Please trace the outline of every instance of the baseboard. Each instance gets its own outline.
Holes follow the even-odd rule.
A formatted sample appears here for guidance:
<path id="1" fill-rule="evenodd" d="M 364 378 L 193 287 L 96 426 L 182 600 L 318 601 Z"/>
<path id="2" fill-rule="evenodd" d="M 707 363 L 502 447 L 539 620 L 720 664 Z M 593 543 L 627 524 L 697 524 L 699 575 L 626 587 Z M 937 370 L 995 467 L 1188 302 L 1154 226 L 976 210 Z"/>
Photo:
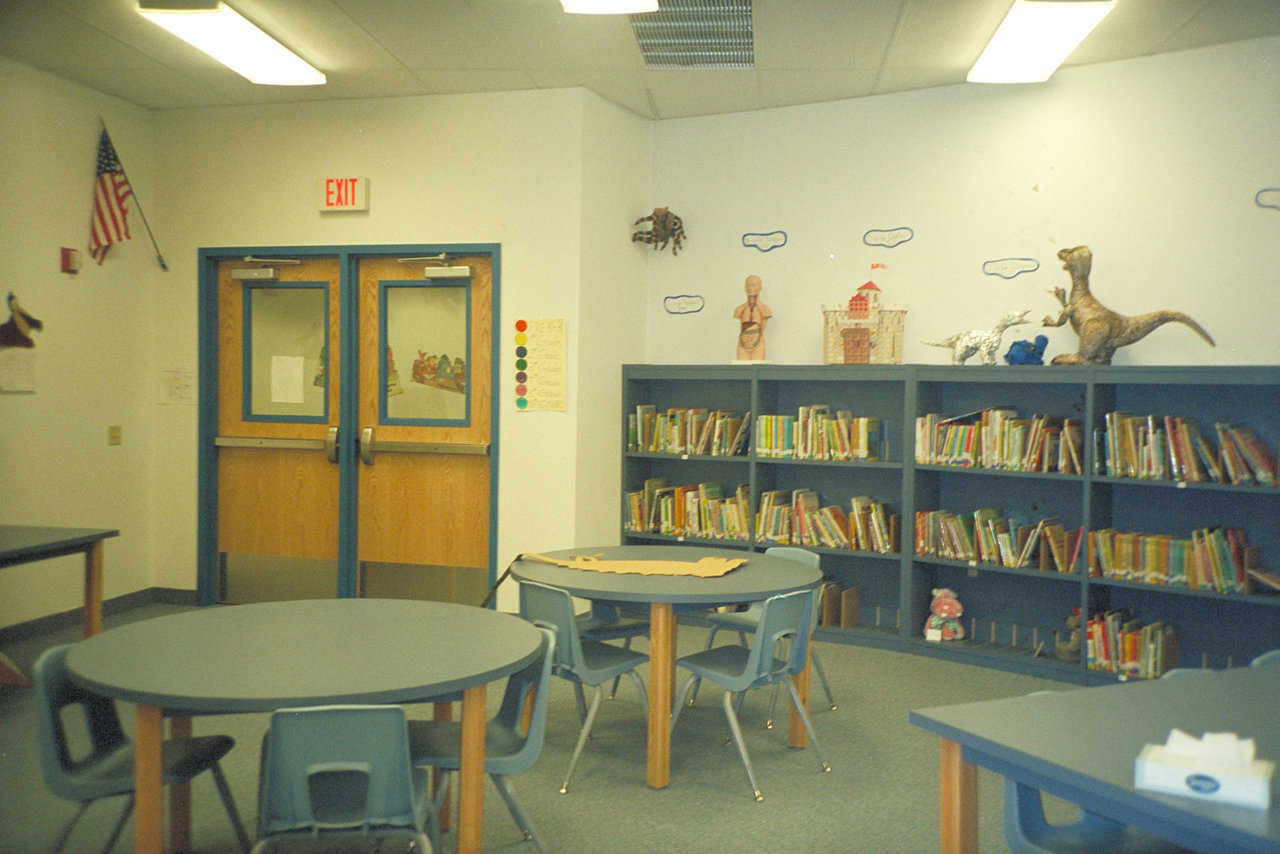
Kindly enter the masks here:
<path id="1" fill-rule="evenodd" d="M 107 617 L 149 604 L 196 605 L 196 591 L 161 587 L 154 587 L 103 600 L 103 616 Z M 81 625 L 83 621 L 83 609 L 79 607 L 6 627 L 0 628 L 0 645 L 24 640 Z"/>

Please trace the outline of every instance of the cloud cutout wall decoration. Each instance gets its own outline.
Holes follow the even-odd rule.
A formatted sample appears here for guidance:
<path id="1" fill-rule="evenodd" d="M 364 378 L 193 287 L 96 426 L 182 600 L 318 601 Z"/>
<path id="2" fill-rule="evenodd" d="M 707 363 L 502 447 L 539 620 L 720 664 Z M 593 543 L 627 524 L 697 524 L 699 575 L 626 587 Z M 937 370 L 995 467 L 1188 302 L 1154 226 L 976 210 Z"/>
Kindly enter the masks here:
<path id="1" fill-rule="evenodd" d="M 878 246 L 893 248 L 912 239 L 915 235 L 910 227 L 898 227 L 890 229 L 872 229 L 863 234 L 863 243 L 870 246 Z"/>
<path id="2" fill-rule="evenodd" d="M 746 233 L 742 235 L 742 245 L 748 247 L 753 247 L 762 252 L 767 252 L 785 245 L 787 241 L 787 235 L 785 231 L 777 230 L 772 232 L 762 233 Z"/>
<path id="3" fill-rule="evenodd" d="M 983 274 L 998 276 L 1007 279 L 1012 279 L 1023 273 L 1033 272 L 1039 269 L 1039 263 L 1036 259 L 1011 257 L 989 260 L 983 263 Z"/>
<path id="4" fill-rule="evenodd" d="M 689 314 L 701 311 L 705 305 L 705 298 L 699 295 L 673 295 L 664 298 L 664 310 L 670 314 Z"/>
<path id="5" fill-rule="evenodd" d="M 1258 191 L 1255 197 L 1255 203 L 1259 206 L 1280 209 L 1280 188 L 1265 188 Z"/>

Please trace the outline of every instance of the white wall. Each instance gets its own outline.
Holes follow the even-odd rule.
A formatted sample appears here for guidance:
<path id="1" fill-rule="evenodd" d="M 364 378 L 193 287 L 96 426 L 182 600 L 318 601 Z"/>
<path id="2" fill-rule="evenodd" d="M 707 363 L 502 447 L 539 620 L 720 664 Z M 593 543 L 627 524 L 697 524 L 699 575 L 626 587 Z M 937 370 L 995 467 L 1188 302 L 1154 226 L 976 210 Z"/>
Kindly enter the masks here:
<path id="1" fill-rule="evenodd" d="M 581 412 L 597 404 L 596 396 L 572 393 L 580 380 L 582 338 L 599 306 L 581 304 L 583 237 L 584 92 L 580 89 L 249 108 L 179 111 L 164 115 L 167 200 L 172 231 L 182 257 L 191 258 L 199 246 L 479 242 L 502 244 L 498 367 L 500 411 L 498 567 L 504 567 L 520 551 L 563 547 L 578 542 L 575 480 Z M 514 406 L 514 321 L 521 317 L 559 317 L 567 320 L 570 399 L 566 413 L 517 412 Z M 185 502 L 175 509 L 174 533 L 162 547 L 155 583 L 164 586 L 191 587 L 194 550 L 194 504 Z M 195 338 L 195 269 L 190 265 L 176 277 L 183 283 L 160 296 L 164 315 L 182 318 L 182 328 L 161 352 L 161 359 L 190 359 Z M 319 214 L 315 208 L 315 182 L 327 173 L 369 177 L 371 210 L 366 214 Z M 175 441 L 160 449 L 168 487 L 186 492 L 192 487 L 193 422 L 174 432 Z M 606 341 L 588 345 L 593 358 L 617 365 L 625 352 Z M 593 124 L 600 126 L 622 115 L 588 96 Z M 632 161 L 619 167 L 623 186 L 643 184 L 643 165 Z M 643 265 L 623 259 L 612 266 L 638 281 Z M 512 591 L 503 590 L 498 605 L 512 608 Z"/>
<path id="2" fill-rule="evenodd" d="M 642 245 L 628 243 L 633 221 L 648 208 L 648 174 L 652 143 L 652 124 L 587 93 L 584 110 L 581 263 L 579 354 L 574 362 L 577 372 L 577 449 L 575 545 L 611 545 L 619 541 L 621 448 L 620 433 L 621 363 L 643 361 L 647 254 Z"/>
<path id="3" fill-rule="evenodd" d="M 845 302 L 868 277 L 873 261 L 888 264 L 874 276 L 888 302 L 909 306 L 904 362 L 947 363 L 950 353 L 918 342 L 973 328 L 986 328 L 1006 310 L 1031 308 L 1035 324 L 1006 335 L 1006 342 L 1046 332 L 1051 354 L 1076 350 L 1071 328 L 1041 330 L 1039 320 L 1057 306 L 1047 290 L 1070 283 L 1055 255 L 1060 248 L 1086 243 L 1094 250 L 1093 291 L 1110 308 L 1130 315 L 1167 307 L 1191 314 L 1217 339 L 1213 349 L 1187 328 L 1170 324 L 1116 355 L 1115 364 L 1276 363 L 1280 358 L 1276 333 L 1276 270 L 1280 268 L 1280 211 L 1254 205 L 1258 189 L 1280 186 L 1280 39 L 1265 39 L 1137 60 L 1062 70 L 1046 86 L 958 86 L 842 102 L 657 123 L 653 197 L 683 216 L 690 237 L 681 256 L 657 258 L 649 284 L 647 357 L 654 362 L 722 362 L 734 359 L 734 307 L 743 301 L 743 278 L 757 272 L 765 281 L 761 299 L 775 311 L 766 336 L 770 361 L 809 364 L 821 360 L 820 305 Z M 984 260 L 1023 256 L 1039 259 L 1040 270 L 1008 280 L 982 273 Z M 911 227 L 915 238 L 892 249 L 863 245 L 866 230 Z M 662 297 L 686 293 L 706 296 L 702 313 L 679 316 L 663 313 Z M 786 230 L 789 243 L 766 253 L 741 246 L 743 233 Z"/>
<path id="4" fill-rule="evenodd" d="M 122 536 L 105 541 L 105 596 L 112 597 L 150 586 L 153 551 L 151 474 L 154 464 L 155 379 L 152 358 L 155 326 L 150 293 L 161 274 L 141 221 L 133 221 L 133 242 L 125 249 L 113 249 L 102 268 L 89 259 L 86 249 L 100 116 L 104 119 L 146 213 L 154 218 L 158 197 L 153 116 L 122 102 L 55 79 L 22 65 L 0 58 L 0 98 L 6 118 L 0 128 L 0 157 L 9 191 L 0 211 L 0 299 L 13 291 L 25 309 L 45 325 L 34 337 L 37 394 L 0 394 L 0 523 L 118 528 Z M 0 625 L 9 625 L 77 607 L 83 599 L 83 558 L 68 557 L 0 570 Z M 81 248 L 83 270 L 76 276 L 59 273 L 59 247 Z M 107 447 L 107 425 L 122 426 L 123 445 Z M 0 322 L 10 316 L 0 301 Z"/>
<path id="5" fill-rule="evenodd" d="M 731 360 L 743 277 L 759 272 L 775 316 L 767 336 L 772 361 L 810 363 L 820 359 L 819 305 L 847 300 L 878 260 L 887 301 L 909 305 L 906 361 L 946 362 L 946 353 L 917 341 L 988 324 L 1007 308 L 1052 309 L 1047 289 L 1067 283 L 1052 253 L 1079 242 L 1094 247 L 1094 292 L 1116 311 L 1181 308 L 1204 324 L 1220 343 L 1211 349 L 1187 330 L 1170 325 L 1116 356 L 1118 364 L 1277 363 L 1275 271 L 1280 268 L 1280 212 L 1254 205 L 1257 190 L 1280 185 L 1274 151 L 1280 132 L 1279 39 L 1267 39 L 1127 62 L 1065 70 L 1045 87 L 961 87 L 700 119 L 648 123 L 578 89 L 150 113 L 0 58 L 0 88 L 7 114 L 23 118 L 0 126 L 0 161 L 17 180 L 17 200 L 0 208 L 0 267 L 28 310 L 40 318 L 38 395 L 0 395 L 0 523 L 118 526 L 123 536 L 107 543 L 107 597 L 155 586 L 195 587 L 196 409 L 160 402 L 161 372 L 196 369 L 196 249 L 201 246 L 429 242 L 501 243 L 499 566 L 524 550 L 617 541 L 618 366 L 626 361 L 717 362 Z M 106 118 L 171 270 L 162 273 L 137 217 L 134 239 L 74 278 L 57 273 L 58 246 L 85 247 L 98 114 Z M 511 399 L 512 323 L 518 317 L 565 317 L 569 334 L 569 411 L 516 414 Z M 79 561 L 62 559 L 0 571 L 0 627 L 73 608 L 81 602 Z M 679 257 L 629 243 L 631 220 L 657 205 L 669 205 L 684 218 L 690 237 Z M 336 172 L 370 177 L 370 213 L 322 216 L 314 208 L 314 182 Z M 982 261 L 1008 256 L 1034 256 L 1041 270 L 1009 281 L 981 274 Z M 890 250 L 863 246 L 864 231 L 906 225 L 915 239 Z M 789 244 L 766 254 L 741 246 L 742 233 L 787 230 Z M 665 315 L 662 296 L 704 294 L 708 307 L 695 315 Z M 1073 333 L 1054 329 L 1049 353 L 1075 349 Z M 109 424 L 124 426 L 124 445 L 106 447 Z"/>

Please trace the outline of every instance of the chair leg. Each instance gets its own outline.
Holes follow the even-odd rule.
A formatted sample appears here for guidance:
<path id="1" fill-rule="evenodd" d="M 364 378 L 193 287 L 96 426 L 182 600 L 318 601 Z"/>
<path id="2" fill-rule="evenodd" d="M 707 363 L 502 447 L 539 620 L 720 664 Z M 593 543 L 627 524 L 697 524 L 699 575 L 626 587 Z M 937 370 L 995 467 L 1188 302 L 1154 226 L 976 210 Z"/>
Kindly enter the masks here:
<path id="1" fill-rule="evenodd" d="M 603 695 L 603 687 L 597 684 L 593 689 L 592 699 L 569 765 L 564 781 L 560 789 L 560 794 L 567 794 L 569 783 L 578 760 L 588 738 Z"/>
<path id="2" fill-rule="evenodd" d="M 611 700 L 615 699 L 618 686 L 620 682 L 621 675 L 619 674 L 612 682 L 609 698 Z M 631 645 L 632 638 L 628 636 L 624 638 L 623 648 L 629 650 Z"/>
<path id="3" fill-rule="evenodd" d="M 713 624 L 709 631 L 706 644 L 703 650 L 710 650 L 713 644 L 715 635 L 719 630 L 721 626 Z M 688 704 L 692 707 L 696 702 L 697 695 L 701 680 L 699 679 L 692 684 L 693 689 L 692 693 L 689 697 Z"/>
<path id="4" fill-rule="evenodd" d="M 639 675 L 634 669 L 627 672 L 635 684 L 640 699 L 641 707 L 644 711 L 647 719 L 647 693 L 644 684 Z"/>
<path id="5" fill-rule="evenodd" d="M 113 848 L 134 808 L 135 802 L 135 797 L 133 793 L 130 793 L 127 798 L 125 807 L 118 820 L 103 849 L 103 854 L 108 854 Z"/>
<path id="6" fill-rule="evenodd" d="M 580 725 L 585 722 L 587 713 L 587 707 L 584 695 L 584 690 L 581 683 L 574 681 L 574 686 L 575 696 L 578 709 Z"/>
<path id="7" fill-rule="evenodd" d="M 808 715 L 790 678 L 784 678 L 794 708 L 800 715 L 804 726 L 820 763 L 823 772 L 830 772 L 830 765 L 822 758 L 817 738 Z"/>
<path id="8" fill-rule="evenodd" d="M 76 813 L 71 820 L 65 827 L 61 833 L 53 849 L 53 854 L 59 854 L 66 843 L 73 829 L 86 811 L 93 802 L 93 800 L 86 800 L 80 802 Z"/>
<path id="9" fill-rule="evenodd" d="M 541 854 L 545 854 L 545 849 L 537 836 L 530 819 L 516 799 L 507 775 L 491 774 L 490 777 L 505 802 L 512 817 L 522 832 L 526 841 L 532 841 Z"/>
<path id="10" fill-rule="evenodd" d="M 778 683 L 776 682 L 772 685 L 768 710 L 765 722 L 765 728 L 771 731 L 774 727 L 774 716 L 776 705 L 776 701 L 778 693 Z"/>
<path id="11" fill-rule="evenodd" d="M 669 732 L 673 733 L 685 701 L 685 697 L 689 694 L 691 688 L 694 688 L 700 680 L 696 677 L 691 675 L 684 685 L 675 701 L 672 709 Z M 693 705 L 692 699 L 688 705 Z"/>
<path id="12" fill-rule="evenodd" d="M 210 769 L 216 786 L 243 851 L 247 854 L 252 846 L 251 842 L 243 825 L 230 789 L 219 763 L 215 762 Z"/>
<path id="13" fill-rule="evenodd" d="M 733 696 L 731 692 L 725 691 L 723 698 L 724 711 L 730 727 L 733 738 L 743 761 L 752 790 L 754 799 L 758 802 L 762 802 L 764 798 L 757 783 L 751 763 L 742 735 L 738 720 L 733 708 Z"/>
<path id="14" fill-rule="evenodd" d="M 837 711 L 838 707 L 832 693 L 819 659 L 816 649 L 815 650 L 811 644 L 810 649 L 810 659 L 825 692 L 830 710 Z"/>

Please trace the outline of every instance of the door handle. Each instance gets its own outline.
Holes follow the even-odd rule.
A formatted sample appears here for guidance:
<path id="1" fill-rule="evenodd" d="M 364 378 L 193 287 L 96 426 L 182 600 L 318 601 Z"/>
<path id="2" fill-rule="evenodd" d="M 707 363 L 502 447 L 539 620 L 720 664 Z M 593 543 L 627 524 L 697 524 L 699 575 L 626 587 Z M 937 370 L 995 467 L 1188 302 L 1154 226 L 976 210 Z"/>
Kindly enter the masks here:
<path id="1" fill-rule="evenodd" d="M 335 425 L 328 428 L 324 442 L 324 450 L 327 461 L 331 463 L 337 463 L 339 454 L 338 447 L 339 428 Z"/>
<path id="2" fill-rule="evenodd" d="M 362 428 L 359 441 L 359 450 L 361 461 L 366 465 L 371 466 L 374 462 L 373 455 L 374 447 L 373 449 L 374 442 L 373 438 L 374 428 L 370 426 Z"/>

